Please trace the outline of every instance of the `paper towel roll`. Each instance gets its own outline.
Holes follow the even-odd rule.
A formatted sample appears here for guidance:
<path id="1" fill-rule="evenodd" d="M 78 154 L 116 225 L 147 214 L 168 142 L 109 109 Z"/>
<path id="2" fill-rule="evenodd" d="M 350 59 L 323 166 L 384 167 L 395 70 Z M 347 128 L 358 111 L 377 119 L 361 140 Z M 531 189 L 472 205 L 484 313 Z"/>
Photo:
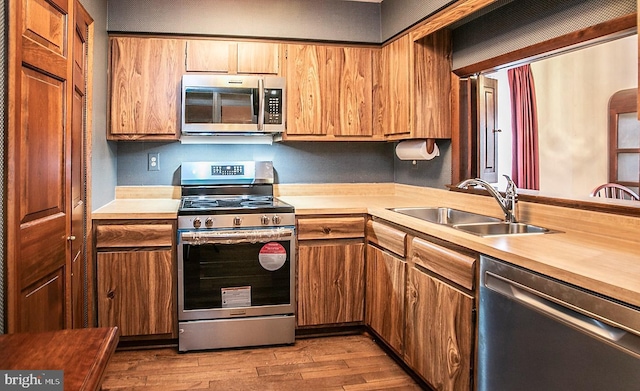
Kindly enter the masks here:
<path id="1" fill-rule="evenodd" d="M 427 150 L 427 140 L 409 140 L 399 142 L 396 147 L 396 154 L 400 160 L 430 160 L 439 155 L 439 150 L 438 146 L 434 143 L 434 149 L 430 154 Z"/>

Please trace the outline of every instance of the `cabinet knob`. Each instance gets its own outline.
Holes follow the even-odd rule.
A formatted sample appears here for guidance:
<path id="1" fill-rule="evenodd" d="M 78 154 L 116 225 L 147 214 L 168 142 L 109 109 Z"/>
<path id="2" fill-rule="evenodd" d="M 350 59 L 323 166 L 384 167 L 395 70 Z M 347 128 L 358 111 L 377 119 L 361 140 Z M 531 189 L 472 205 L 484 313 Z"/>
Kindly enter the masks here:
<path id="1" fill-rule="evenodd" d="M 108 299 L 113 299 L 115 296 L 115 292 L 112 290 L 108 292 L 106 296 L 107 296 Z"/>
<path id="2" fill-rule="evenodd" d="M 323 227 L 322 230 L 324 234 L 330 234 L 331 232 L 331 228 L 329 227 Z"/>
<path id="3" fill-rule="evenodd" d="M 67 239 L 68 241 L 72 241 L 76 240 L 76 236 L 72 235 L 70 236 L 68 236 Z"/>

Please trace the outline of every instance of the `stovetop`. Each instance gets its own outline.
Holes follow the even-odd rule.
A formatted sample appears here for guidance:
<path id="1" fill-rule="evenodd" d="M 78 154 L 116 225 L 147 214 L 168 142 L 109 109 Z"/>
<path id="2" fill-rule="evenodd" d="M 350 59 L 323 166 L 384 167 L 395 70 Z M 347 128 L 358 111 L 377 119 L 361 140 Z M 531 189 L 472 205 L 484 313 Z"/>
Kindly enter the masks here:
<path id="1" fill-rule="evenodd" d="M 257 214 L 262 213 L 294 213 L 294 207 L 285 203 L 272 196 L 254 195 L 234 195 L 229 196 L 209 195 L 197 195 L 193 196 L 183 196 L 178 214 L 242 214 L 253 213 Z"/>

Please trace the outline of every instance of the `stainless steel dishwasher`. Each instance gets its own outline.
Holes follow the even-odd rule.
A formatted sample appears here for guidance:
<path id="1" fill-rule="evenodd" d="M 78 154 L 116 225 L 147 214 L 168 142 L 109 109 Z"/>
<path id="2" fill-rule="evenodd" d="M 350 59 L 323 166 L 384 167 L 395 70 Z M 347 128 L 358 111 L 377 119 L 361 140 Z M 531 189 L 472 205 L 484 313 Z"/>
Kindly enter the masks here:
<path id="1" fill-rule="evenodd" d="M 640 390 L 640 308 L 632 307 L 486 256 L 480 258 L 480 284 L 478 330 L 478 352 L 476 378 L 476 390 L 489 391 L 533 390 L 538 391 Z"/>

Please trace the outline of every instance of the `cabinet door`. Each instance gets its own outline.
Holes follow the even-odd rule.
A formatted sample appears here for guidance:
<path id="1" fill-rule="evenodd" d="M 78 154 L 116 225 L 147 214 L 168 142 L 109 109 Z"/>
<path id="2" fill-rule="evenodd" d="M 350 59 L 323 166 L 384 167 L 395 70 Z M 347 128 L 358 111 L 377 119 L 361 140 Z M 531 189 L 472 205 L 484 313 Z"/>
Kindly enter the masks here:
<path id="1" fill-rule="evenodd" d="M 238 73 L 255 74 L 279 74 L 279 44 L 272 43 L 252 42 L 238 42 L 237 47 L 237 67 Z"/>
<path id="2" fill-rule="evenodd" d="M 193 72 L 201 71 L 204 72 L 211 72 L 227 74 L 228 73 L 236 73 L 236 63 L 235 59 L 237 47 L 236 42 L 225 41 L 203 40 L 188 40 L 186 43 L 186 71 Z"/>
<path id="3" fill-rule="evenodd" d="M 98 327 L 118 326 L 122 336 L 133 336 L 167 334 L 171 337 L 176 337 L 175 328 L 177 324 L 175 302 L 174 265 L 172 259 L 172 250 L 147 251 L 99 252 L 97 256 L 98 312 Z"/>
<path id="4" fill-rule="evenodd" d="M 324 56 L 324 51 L 323 47 L 312 45 L 287 45 L 287 131 L 287 135 L 323 135 L 327 133 L 322 124 L 322 103 L 320 75 L 320 69 Z"/>
<path id="5" fill-rule="evenodd" d="M 398 353 L 402 356 L 404 340 L 404 323 L 406 262 L 399 258 L 368 244 L 366 255 L 366 293 L 365 300 L 366 304 L 365 321 L 381 338 Z"/>
<path id="6" fill-rule="evenodd" d="M 299 245 L 298 272 L 297 322 L 299 326 L 325 325 L 342 323 L 359 322 L 363 321 L 364 311 L 364 243 L 356 243 L 355 244 Z"/>
<path id="7" fill-rule="evenodd" d="M 374 134 L 397 135 L 407 134 L 411 131 L 410 114 L 410 64 L 409 51 L 410 47 L 409 36 L 406 35 L 383 47 L 378 55 L 374 57 L 375 78 L 373 91 L 374 123 Z"/>
<path id="8" fill-rule="evenodd" d="M 473 301 L 472 297 L 440 281 L 413 267 L 408 270 L 405 344 L 405 361 L 436 390 L 470 390 L 473 324 L 472 317 Z"/>
<path id="9" fill-rule="evenodd" d="M 185 41 L 173 39 L 116 37 L 111 39 L 111 86 L 110 139 L 134 140 L 139 138 L 173 140 L 179 138 L 181 101 L 181 80 L 184 70 Z"/>
<path id="10" fill-rule="evenodd" d="M 321 64 L 323 84 L 322 89 L 323 126 L 327 133 L 337 136 L 369 136 L 373 135 L 372 114 L 372 50 L 367 48 L 341 47 L 326 47 L 325 61 Z"/>
<path id="11" fill-rule="evenodd" d="M 411 104 L 414 111 L 412 115 L 412 138 L 451 138 L 451 56 L 452 48 L 450 30 L 442 29 L 412 43 L 414 69 L 413 74 Z"/>

